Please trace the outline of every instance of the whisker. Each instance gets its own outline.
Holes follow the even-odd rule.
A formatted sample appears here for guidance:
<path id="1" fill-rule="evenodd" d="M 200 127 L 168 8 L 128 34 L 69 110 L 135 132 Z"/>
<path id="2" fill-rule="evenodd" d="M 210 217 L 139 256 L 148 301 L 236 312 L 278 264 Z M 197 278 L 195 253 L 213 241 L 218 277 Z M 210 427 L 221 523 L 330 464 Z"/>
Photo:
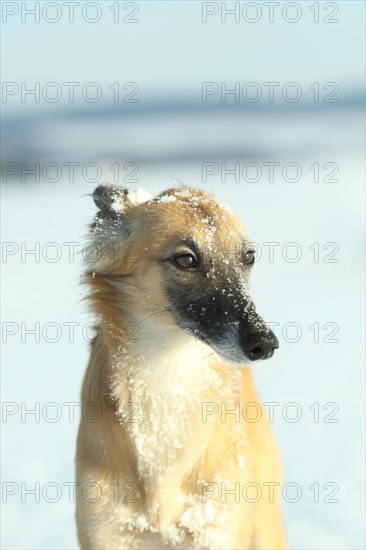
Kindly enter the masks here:
<path id="1" fill-rule="evenodd" d="M 150 318 L 161 313 L 163 313 L 167 311 L 171 311 L 171 308 L 168 306 L 166 306 L 159 310 L 152 313 L 144 318 L 140 321 L 141 323 Z"/>
<path id="2" fill-rule="evenodd" d="M 173 176 L 171 176 L 171 178 L 178 182 L 184 189 L 185 187 L 186 189 L 187 185 L 177 178 Z"/>

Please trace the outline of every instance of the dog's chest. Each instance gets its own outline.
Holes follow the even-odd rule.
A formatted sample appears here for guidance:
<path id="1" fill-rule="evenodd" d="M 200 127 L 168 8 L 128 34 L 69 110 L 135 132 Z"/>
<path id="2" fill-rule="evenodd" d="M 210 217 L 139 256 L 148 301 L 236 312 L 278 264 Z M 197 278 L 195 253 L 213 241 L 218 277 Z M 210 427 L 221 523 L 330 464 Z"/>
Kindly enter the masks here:
<path id="1" fill-rule="evenodd" d="M 127 430 L 133 442 L 137 455 L 140 473 L 145 477 L 164 477 L 174 470 L 178 462 L 184 463 L 184 469 L 189 467 L 205 449 L 208 445 L 215 427 L 214 423 L 204 422 L 204 412 L 207 408 L 207 403 L 214 402 L 219 403 L 234 399 L 238 384 L 238 369 L 229 370 L 229 380 L 227 372 L 223 375 L 211 365 L 212 353 L 205 345 L 190 340 L 186 345 L 175 348 L 167 346 L 150 355 L 144 354 L 134 361 L 134 365 L 129 370 L 127 381 L 129 400 L 134 411 L 133 422 L 127 423 Z"/>

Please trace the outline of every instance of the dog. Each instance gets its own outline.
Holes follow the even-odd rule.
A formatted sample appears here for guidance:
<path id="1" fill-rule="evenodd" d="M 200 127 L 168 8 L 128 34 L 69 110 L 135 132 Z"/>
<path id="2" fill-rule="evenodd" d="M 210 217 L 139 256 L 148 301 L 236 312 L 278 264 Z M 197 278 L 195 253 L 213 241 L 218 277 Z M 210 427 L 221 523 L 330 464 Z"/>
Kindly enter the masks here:
<path id="1" fill-rule="evenodd" d="M 185 187 L 169 189 L 154 198 L 142 190 L 130 190 L 111 185 L 100 185 L 92 195 L 98 210 L 90 229 L 92 251 L 85 277 L 89 290 L 88 298 L 99 323 L 82 388 L 82 414 L 77 443 L 76 468 L 76 515 L 79 541 L 81 549 L 138 549 L 187 548 L 213 550 L 278 550 L 286 548 L 280 508 L 280 462 L 269 421 L 256 393 L 248 363 L 271 357 L 278 346 L 278 340 L 257 312 L 248 290 L 248 281 L 255 259 L 255 253 L 238 219 L 229 208 L 201 190 Z"/>

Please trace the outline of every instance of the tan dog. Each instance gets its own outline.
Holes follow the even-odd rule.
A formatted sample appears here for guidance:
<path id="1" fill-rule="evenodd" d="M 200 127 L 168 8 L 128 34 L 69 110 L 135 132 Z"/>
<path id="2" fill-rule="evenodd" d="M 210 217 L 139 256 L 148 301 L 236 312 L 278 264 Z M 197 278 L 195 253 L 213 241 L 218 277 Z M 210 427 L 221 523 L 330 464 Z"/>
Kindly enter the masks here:
<path id="1" fill-rule="evenodd" d="M 94 341 L 82 391 L 83 413 L 77 443 L 77 522 L 80 545 L 82 549 L 188 548 L 214 550 L 281 549 L 286 548 L 279 506 L 280 482 L 279 462 L 269 423 L 256 394 L 249 369 L 243 365 L 253 360 L 270 358 L 279 342 L 259 316 L 249 295 L 247 285 L 255 255 L 237 218 L 228 208 L 201 191 L 189 188 L 171 189 L 154 198 L 141 191 L 134 192 L 111 186 L 99 186 L 92 195 L 99 210 L 91 229 L 95 257 L 87 276 L 92 307 L 100 319 L 100 329 Z"/>

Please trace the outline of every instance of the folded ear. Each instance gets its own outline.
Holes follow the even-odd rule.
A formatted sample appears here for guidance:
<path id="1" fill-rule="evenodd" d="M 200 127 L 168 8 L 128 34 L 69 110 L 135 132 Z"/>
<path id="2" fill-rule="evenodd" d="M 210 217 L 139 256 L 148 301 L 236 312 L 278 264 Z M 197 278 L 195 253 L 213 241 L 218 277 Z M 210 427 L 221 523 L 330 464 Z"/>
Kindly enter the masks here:
<path id="1" fill-rule="evenodd" d="M 100 212 L 104 218 L 117 219 L 123 214 L 126 208 L 140 204 L 153 198 L 152 195 L 141 189 L 126 189 L 111 185 L 99 185 L 93 193 L 93 199 Z"/>

